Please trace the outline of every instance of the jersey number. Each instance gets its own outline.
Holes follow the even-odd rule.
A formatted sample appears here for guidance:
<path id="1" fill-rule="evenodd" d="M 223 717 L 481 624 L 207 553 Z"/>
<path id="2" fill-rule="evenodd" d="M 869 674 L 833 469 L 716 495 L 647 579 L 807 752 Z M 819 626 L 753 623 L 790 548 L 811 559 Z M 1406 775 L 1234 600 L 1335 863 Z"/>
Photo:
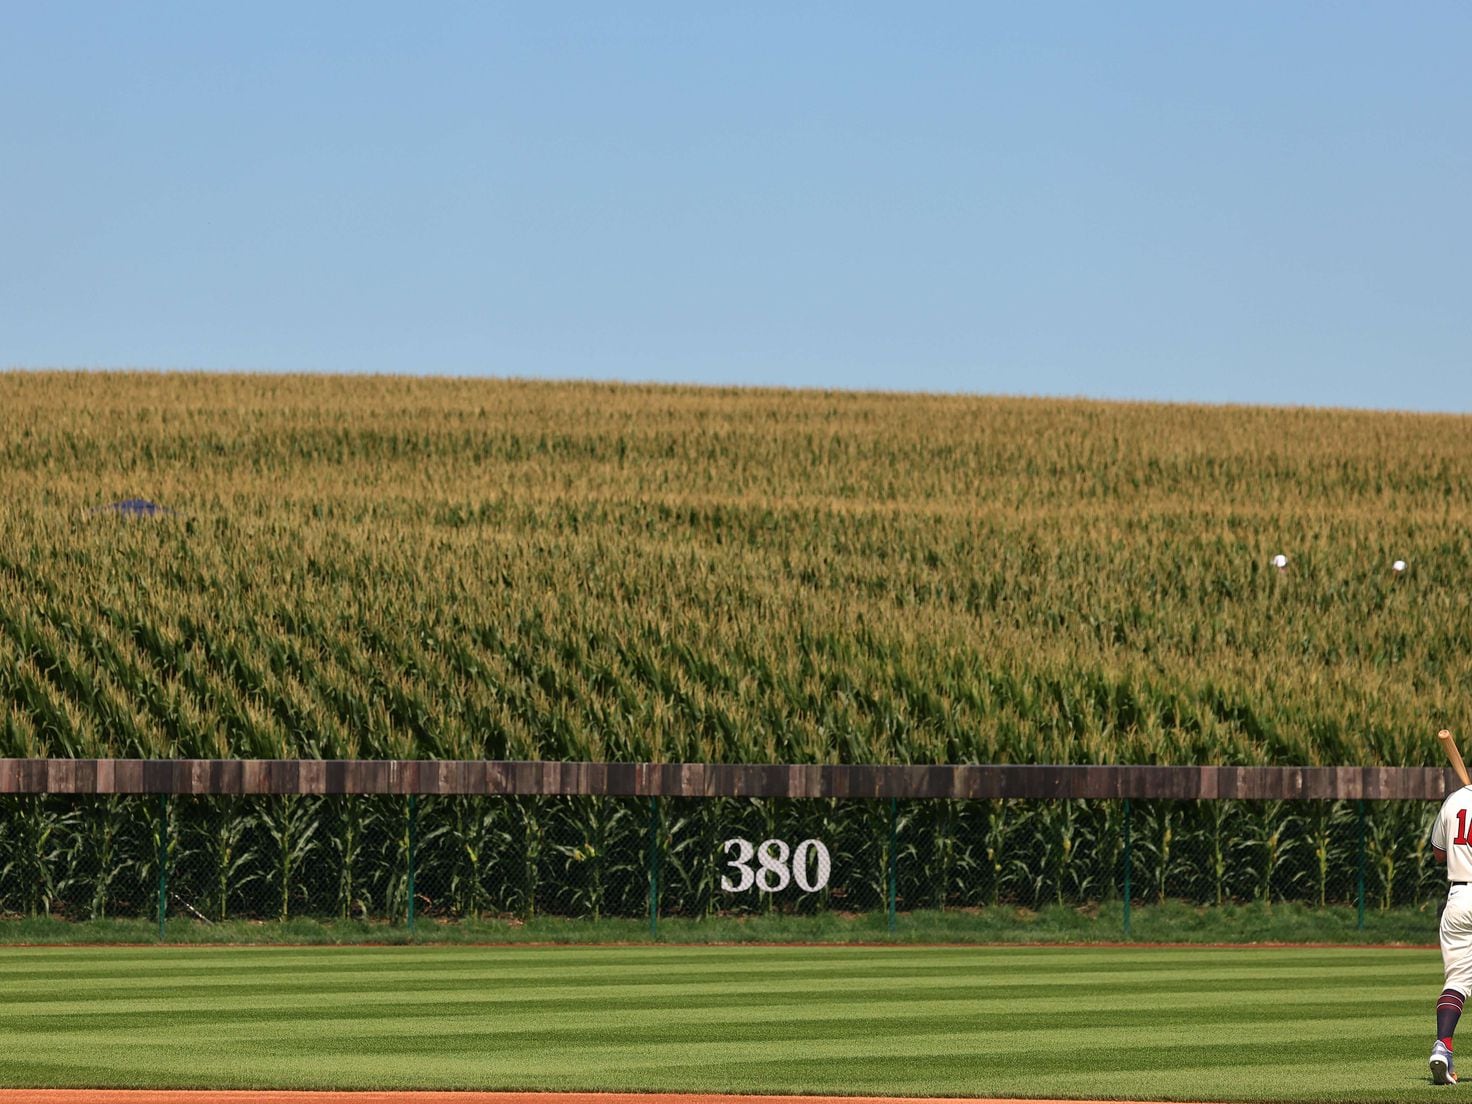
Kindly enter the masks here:
<path id="1" fill-rule="evenodd" d="M 1467 822 L 1468 812 L 1465 808 L 1457 810 L 1458 832 L 1453 842 L 1455 845 L 1465 845 L 1469 843 Z"/>

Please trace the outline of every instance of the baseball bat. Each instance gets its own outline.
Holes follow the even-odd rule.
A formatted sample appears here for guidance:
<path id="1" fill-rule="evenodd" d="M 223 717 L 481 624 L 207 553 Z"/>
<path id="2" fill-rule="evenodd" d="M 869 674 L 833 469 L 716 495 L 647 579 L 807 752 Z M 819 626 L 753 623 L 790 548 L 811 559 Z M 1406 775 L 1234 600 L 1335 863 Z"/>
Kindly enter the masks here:
<path id="1" fill-rule="evenodd" d="M 1453 736 L 1449 730 L 1443 729 L 1438 734 L 1438 739 L 1457 776 L 1464 787 L 1472 784 Z"/>

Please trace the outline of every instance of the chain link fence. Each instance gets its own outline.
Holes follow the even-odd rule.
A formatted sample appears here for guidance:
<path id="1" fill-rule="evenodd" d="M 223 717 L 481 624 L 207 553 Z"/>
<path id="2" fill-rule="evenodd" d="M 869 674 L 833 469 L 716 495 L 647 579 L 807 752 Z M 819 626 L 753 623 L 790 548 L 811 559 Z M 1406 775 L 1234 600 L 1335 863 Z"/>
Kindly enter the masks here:
<path id="1" fill-rule="evenodd" d="M 911 910 L 1182 901 L 1202 905 L 1255 901 L 1386 909 L 1433 900 L 1442 890 L 1444 874 L 1431 858 L 1428 835 L 1435 804 L 1409 801 L 847 800 L 826 799 L 395 796 L 164 797 L 27 795 L 0 798 L 0 912 L 7 916 L 186 918 L 201 922 L 334 918 L 413 924 L 417 918 L 641 917 L 798 913 L 887 911 L 895 925 Z"/>

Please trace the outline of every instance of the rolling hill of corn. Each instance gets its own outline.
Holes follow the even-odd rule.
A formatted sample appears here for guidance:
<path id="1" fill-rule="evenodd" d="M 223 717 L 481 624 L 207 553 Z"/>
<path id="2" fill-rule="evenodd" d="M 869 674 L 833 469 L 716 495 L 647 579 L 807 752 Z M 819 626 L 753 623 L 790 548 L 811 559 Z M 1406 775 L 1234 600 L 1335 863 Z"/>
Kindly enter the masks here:
<path id="1" fill-rule="evenodd" d="M 1465 728 L 1472 661 L 1472 418 L 925 396 L 393 378 L 0 373 L 0 755 L 487 757 L 728 761 L 1426 763 L 1436 755 L 1428 734 L 1442 724 Z M 104 507 L 137 496 L 172 512 L 128 518 Z"/>

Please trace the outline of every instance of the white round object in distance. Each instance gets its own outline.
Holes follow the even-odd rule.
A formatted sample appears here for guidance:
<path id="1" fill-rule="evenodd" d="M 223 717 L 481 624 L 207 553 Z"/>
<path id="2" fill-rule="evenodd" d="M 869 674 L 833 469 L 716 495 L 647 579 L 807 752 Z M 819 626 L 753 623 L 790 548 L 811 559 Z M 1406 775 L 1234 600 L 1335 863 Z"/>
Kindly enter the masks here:
<path id="1" fill-rule="evenodd" d="M 1288 562 L 1286 555 L 1280 553 L 1274 556 L 1271 561 L 1272 565 L 1281 570 L 1287 566 Z"/>
<path id="2" fill-rule="evenodd" d="M 1392 565 L 1392 570 L 1398 574 L 1404 572 L 1407 566 L 1406 562 L 1403 560 L 1396 560 Z"/>

